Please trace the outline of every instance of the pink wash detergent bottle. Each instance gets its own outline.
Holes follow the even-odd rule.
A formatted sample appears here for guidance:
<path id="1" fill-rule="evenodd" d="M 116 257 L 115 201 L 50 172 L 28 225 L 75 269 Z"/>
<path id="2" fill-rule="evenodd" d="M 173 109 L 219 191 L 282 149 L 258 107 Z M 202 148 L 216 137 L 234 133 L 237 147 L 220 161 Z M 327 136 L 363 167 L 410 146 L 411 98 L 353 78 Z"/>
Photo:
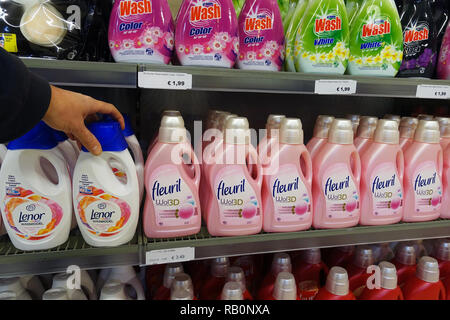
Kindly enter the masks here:
<path id="1" fill-rule="evenodd" d="M 264 171 L 270 164 L 270 155 L 271 147 L 272 143 L 279 143 L 279 131 L 282 119 L 286 117 L 283 115 L 269 114 L 266 124 L 266 135 L 262 138 L 257 147 L 257 151 Z"/>
<path id="2" fill-rule="evenodd" d="M 310 154 L 312 161 L 320 148 L 327 142 L 329 129 L 334 119 L 334 116 L 323 115 L 319 115 L 316 120 L 313 133 L 313 137 L 310 139 L 306 145 L 306 147 Z"/>
<path id="3" fill-rule="evenodd" d="M 445 219 L 449 219 L 450 217 L 450 209 L 449 211 L 450 205 L 450 146 L 449 144 L 443 152 L 443 166 L 442 181 L 443 187 L 442 208 L 441 212 L 440 217 Z"/>
<path id="4" fill-rule="evenodd" d="M 172 16 L 167 0 L 116 0 L 111 12 L 108 37 L 111 54 L 116 62 L 142 63 L 159 64 L 168 64 L 173 54 L 174 44 L 174 24 Z"/>
<path id="5" fill-rule="evenodd" d="M 322 228 L 342 228 L 351 227 L 357 225 L 360 218 L 360 183 L 361 167 L 360 158 L 353 144 L 353 133 L 351 121 L 346 119 L 335 119 L 333 122 L 329 131 L 328 140 L 318 152 L 313 160 L 313 183 L 312 187 L 313 197 L 313 227 L 317 229 Z"/>
<path id="6" fill-rule="evenodd" d="M 251 70 L 280 71 L 284 62 L 284 35 L 283 24 L 277 0 L 246 0 L 238 19 L 239 37 L 239 54 L 237 64 L 238 68 L 242 69 Z"/>
<path id="7" fill-rule="evenodd" d="M 369 146 L 373 139 L 373 137 L 377 124 L 378 118 L 374 117 L 364 116 L 360 118 L 360 123 L 358 127 L 356 136 L 354 139 L 354 144 L 356 149 L 361 157 L 364 152 Z"/>
<path id="8" fill-rule="evenodd" d="M 269 170 L 271 173 L 263 176 L 262 198 L 263 210 L 263 230 L 266 232 L 290 232 L 310 229 L 312 222 L 312 195 L 311 191 L 312 177 L 312 163 L 308 152 L 303 143 L 303 134 L 302 125 L 300 119 L 294 118 L 284 118 L 281 123 L 279 147 L 273 148 L 276 150 L 271 157 L 271 162 Z M 302 170 L 302 160 L 304 165 Z"/>
<path id="9" fill-rule="evenodd" d="M 198 191 L 200 178 L 200 166 L 191 146 L 187 141 L 185 128 L 181 117 L 173 116 L 164 116 L 161 121 L 157 142 L 148 157 L 145 167 L 145 185 L 147 192 L 143 215 L 144 231 L 147 237 L 154 238 L 179 237 L 199 233 L 201 225 L 201 216 L 200 203 Z M 184 154 L 192 159 L 194 170 L 194 177 L 183 163 Z"/>
<path id="10" fill-rule="evenodd" d="M 400 135 L 399 144 L 403 152 L 404 152 L 409 145 L 413 142 L 415 131 L 417 127 L 419 121 L 417 118 L 411 117 L 402 117 L 399 126 Z"/>
<path id="11" fill-rule="evenodd" d="M 443 166 L 443 153 L 440 144 L 440 140 L 439 125 L 437 121 L 427 120 L 420 120 L 414 136 L 414 140 L 410 146 L 404 151 L 405 164 L 404 181 L 404 206 L 403 221 L 408 222 L 427 221 L 436 219 L 440 216 L 443 190 L 441 181 Z"/>
<path id="12" fill-rule="evenodd" d="M 239 50 L 238 27 L 236 13 L 233 4 L 231 0 L 183 0 L 176 19 L 176 27 L 175 38 L 177 57 L 181 64 L 185 66 L 202 66 L 231 68 L 234 66 Z"/>
<path id="13" fill-rule="evenodd" d="M 440 134 L 440 143 L 443 151 L 445 151 L 447 146 L 450 144 L 450 118 L 444 117 L 437 117 L 433 118 L 439 122 Z"/>
<path id="14" fill-rule="evenodd" d="M 403 209 L 402 201 L 403 199 L 403 182 L 404 164 L 403 153 L 398 144 L 399 140 L 398 123 L 394 120 L 381 119 L 378 122 L 374 136 L 374 140 L 361 157 L 361 165 L 362 169 L 361 180 L 361 212 L 360 225 L 381 225 L 397 223 L 402 219 Z"/>
<path id="15" fill-rule="evenodd" d="M 247 235 L 259 233 L 262 229 L 261 196 L 262 170 L 256 150 L 250 143 L 250 133 L 248 121 L 245 117 L 230 117 L 225 125 L 223 146 L 216 148 L 215 163 L 205 168 L 205 172 L 209 183 L 209 193 L 207 199 L 207 227 L 210 234 L 214 236 L 230 236 Z M 257 172 L 251 172 L 249 164 L 254 164 Z"/>

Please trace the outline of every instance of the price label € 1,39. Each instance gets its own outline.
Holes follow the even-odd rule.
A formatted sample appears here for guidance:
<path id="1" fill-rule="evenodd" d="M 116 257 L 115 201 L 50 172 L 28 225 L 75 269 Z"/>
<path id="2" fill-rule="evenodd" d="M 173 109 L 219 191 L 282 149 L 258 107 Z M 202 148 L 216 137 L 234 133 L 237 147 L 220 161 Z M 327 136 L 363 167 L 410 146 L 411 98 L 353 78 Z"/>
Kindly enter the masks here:
<path id="1" fill-rule="evenodd" d="M 195 258 L 195 247 L 182 247 L 180 248 L 173 248 L 169 249 L 153 250 L 146 252 L 146 265 L 162 264 L 180 262 L 194 260 Z"/>
<path id="2" fill-rule="evenodd" d="M 315 94 L 327 94 L 331 95 L 344 94 L 344 95 L 349 94 L 356 94 L 356 89 L 357 81 L 353 80 L 315 80 Z"/>
<path id="3" fill-rule="evenodd" d="M 192 74 L 180 73 L 157 72 L 149 71 L 138 72 L 138 85 L 140 88 L 155 89 L 164 89 L 185 90 L 192 89 Z"/>

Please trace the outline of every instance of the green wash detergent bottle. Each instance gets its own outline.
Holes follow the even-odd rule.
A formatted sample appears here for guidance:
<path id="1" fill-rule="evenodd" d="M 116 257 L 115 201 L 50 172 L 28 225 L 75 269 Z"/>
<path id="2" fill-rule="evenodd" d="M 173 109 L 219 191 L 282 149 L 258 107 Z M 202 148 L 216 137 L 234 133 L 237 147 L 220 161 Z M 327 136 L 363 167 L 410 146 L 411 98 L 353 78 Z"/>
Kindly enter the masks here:
<path id="1" fill-rule="evenodd" d="M 309 0 L 309 4 L 302 19 L 297 33 L 296 40 L 297 45 L 294 55 L 295 67 L 298 72 L 326 74 L 343 74 L 347 68 L 349 53 L 349 28 L 346 7 L 343 0 Z"/>
<path id="2" fill-rule="evenodd" d="M 354 19 L 351 25 L 350 38 L 350 55 L 347 72 L 352 75 L 377 76 L 394 77 L 397 73 L 401 65 L 403 54 L 403 37 L 402 28 L 399 15 L 394 0 L 366 0 Z"/>
<path id="3" fill-rule="evenodd" d="M 285 31 L 286 54 L 285 61 L 285 67 L 286 71 L 296 72 L 294 61 L 294 55 L 298 54 L 299 47 L 296 41 L 296 36 L 298 32 L 299 26 L 304 15 L 304 13 L 308 5 L 308 0 L 298 0 L 294 13 L 292 15 L 289 25 Z"/>
<path id="4" fill-rule="evenodd" d="M 354 18 L 355 18 L 363 4 L 364 0 L 347 0 L 346 3 L 347 15 L 350 28 L 351 28 L 352 23 Z"/>

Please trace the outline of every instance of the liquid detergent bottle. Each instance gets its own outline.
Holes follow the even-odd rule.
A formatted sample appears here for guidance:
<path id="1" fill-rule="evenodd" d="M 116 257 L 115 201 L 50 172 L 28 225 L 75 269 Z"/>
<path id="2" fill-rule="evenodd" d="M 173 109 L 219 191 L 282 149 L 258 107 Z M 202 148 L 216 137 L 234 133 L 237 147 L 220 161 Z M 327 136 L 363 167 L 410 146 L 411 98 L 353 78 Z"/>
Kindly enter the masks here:
<path id="1" fill-rule="evenodd" d="M 353 294 L 349 289 L 349 283 L 347 271 L 341 267 L 336 266 L 331 268 L 328 274 L 327 278 L 326 285 L 320 289 L 318 293 L 315 297 L 315 300 L 357 300 Z"/>
<path id="2" fill-rule="evenodd" d="M 136 300 L 145 300 L 145 295 L 144 290 L 142 284 L 138 278 L 133 266 L 121 266 L 107 269 L 103 269 L 100 271 L 96 286 L 96 290 L 100 296 L 101 291 L 105 284 L 109 281 L 117 281 L 122 283 L 126 285 L 126 290 L 127 294 L 131 299 Z"/>
<path id="3" fill-rule="evenodd" d="M 285 27 L 286 54 L 285 61 L 285 67 L 286 71 L 295 72 L 297 71 L 295 67 L 295 56 L 297 56 L 299 52 L 300 47 L 296 41 L 296 38 L 302 18 L 304 17 L 304 13 L 308 5 L 309 0 L 298 0 L 295 10 L 292 15 L 292 17 L 287 28 Z"/>
<path id="4" fill-rule="evenodd" d="M 404 183 L 404 204 L 403 222 L 427 221 L 437 219 L 441 213 L 442 194 L 443 193 L 441 179 L 443 164 L 442 148 L 439 143 L 440 139 L 439 126 L 438 121 L 420 120 L 416 130 L 413 143 L 404 151 L 405 164 Z"/>
<path id="5" fill-rule="evenodd" d="M 164 116 L 170 116 L 181 117 L 181 113 L 179 111 L 175 110 L 164 110 L 162 114 L 161 120 Z M 159 131 L 157 131 L 150 143 L 147 150 L 147 156 L 149 155 L 154 146 L 158 141 L 158 137 Z M 183 127 L 184 125 L 184 120 L 183 122 Z"/>
<path id="6" fill-rule="evenodd" d="M 334 116 L 323 115 L 319 115 L 316 120 L 313 133 L 313 137 L 309 140 L 306 146 L 310 154 L 312 160 L 313 160 L 319 149 L 327 142 L 329 130 L 334 119 Z"/>
<path id="7" fill-rule="evenodd" d="M 125 285 L 122 283 L 118 281 L 108 281 L 102 288 L 99 300 L 132 300 L 127 294 L 125 289 Z"/>
<path id="8" fill-rule="evenodd" d="M 147 300 L 151 300 L 158 289 L 161 286 L 163 282 L 165 269 L 165 265 L 163 264 L 160 264 L 156 265 L 151 265 L 146 267 L 145 270 L 145 274 L 146 294 Z"/>
<path id="9" fill-rule="evenodd" d="M 289 5 L 288 10 L 283 20 L 283 29 L 285 33 L 286 31 L 292 18 L 294 12 L 298 3 L 298 0 L 291 0 L 290 2 L 289 0 Z"/>
<path id="10" fill-rule="evenodd" d="M 407 280 L 402 290 L 405 300 L 445 300 L 446 296 L 445 289 L 442 282 L 439 279 L 439 271 L 438 262 L 434 258 L 427 256 L 423 256 L 418 263 L 415 276 L 412 277 Z"/>
<path id="11" fill-rule="evenodd" d="M 430 7 L 431 5 L 433 19 L 435 23 L 436 29 L 436 42 L 438 51 L 441 46 L 442 40 L 445 33 L 445 30 L 449 20 L 449 16 L 448 5 L 447 1 L 439 0 L 430 0 Z"/>
<path id="12" fill-rule="evenodd" d="M 265 276 L 261 283 L 260 287 L 257 294 L 257 300 L 270 300 L 269 298 L 272 296 L 274 289 L 275 282 L 279 273 L 282 272 L 291 272 L 292 268 L 290 256 L 286 253 L 278 253 L 274 255 L 270 271 Z"/>
<path id="13" fill-rule="evenodd" d="M 238 26 L 236 13 L 231 0 L 183 0 L 178 12 L 176 20 L 176 29 L 175 36 L 176 50 L 178 59 L 182 65 L 232 68 L 234 64 L 239 51 Z"/>
<path id="14" fill-rule="evenodd" d="M 66 163 L 58 148 L 51 129 L 41 121 L 35 127 L 18 139 L 9 142 L 8 149 L 0 170 L 0 198 L 3 204 L 1 209 L 2 218 L 12 244 L 18 249 L 27 251 L 32 250 L 43 250 L 52 248 L 62 244 L 67 241 L 69 235 L 72 216 L 72 206 L 70 197 L 71 189 L 71 181 Z M 53 183 L 43 169 L 44 165 L 52 169 L 57 180 Z"/>
<path id="15" fill-rule="evenodd" d="M 15 300 L 32 300 L 31 296 L 23 286 L 21 282 L 19 277 L 13 277 L 9 278 L 0 278 L 0 293 L 7 292 L 12 292 L 15 296 Z"/>
<path id="16" fill-rule="evenodd" d="M 116 0 L 111 12 L 108 37 L 110 50 L 115 62 L 145 63 L 156 64 L 168 64 L 173 54 L 174 42 L 174 25 L 171 12 L 167 0 L 144 0 L 140 1 L 132 0 Z"/>
<path id="17" fill-rule="evenodd" d="M 78 148 L 74 148 L 74 146 L 70 143 L 68 138 L 66 134 L 63 132 L 55 130 L 53 130 L 54 135 L 55 139 L 58 143 L 57 147 L 64 157 L 67 163 L 69 171 L 70 177 L 72 177 L 75 166 L 79 153 L 79 152 Z"/>
<path id="18" fill-rule="evenodd" d="M 377 76 L 393 77 L 397 74 L 402 62 L 403 50 L 403 41 L 402 28 L 398 11 L 393 0 L 366 0 L 363 4 L 358 12 L 352 21 L 350 36 L 350 54 L 347 72 L 352 75 Z"/>
<path id="19" fill-rule="evenodd" d="M 206 178 L 209 183 L 209 192 L 207 200 L 207 227 L 210 234 L 214 236 L 231 236 L 255 234 L 260 232 L 262 227 L 261 199 L 262 167 L 258 160 L 258 155 L 255 148 L 250 143 L 250 133 L 248 121 L 245 117 L 231 117 L 226 121 L 223 145 L 216 149 L 216 163 L 205 168 Z M 250 164 L 254 164 L 257 170 L 251 170 Z M 209 159 L 206 163 L 213 163 Z"/>
<path id="20" fill-rule="evenodd" d="M 184 271 L 182 266 L 181 263 L 174 263 L 170 264 L 167 264 L 165 270 L 164 274 L 163 283 L 157 290 L 153 298 L 153 300 L 169 300 L 170 298 L 171 287 L 173 283 L 174 277 L 176 274 L 181 273 Z"/>
<path id="21" fill-rule="evenodd" d="M 71 300 L 68 295 L 68 291 L 62 288 L 53 288 L 55 289 L 50 289 L 46 291 L 45 292 L 43 295 L 42 300 Z"/>
<path id="22" fill-rule="evenodd" d="M 85 296 L 89 300 L 97 300 L 97 296 L 95 284 L 89 274 L 86 270 L 80 270 L 80 289 Z M 52 288 L 60 288 L 58 287 L 64 288 L 68 290 L 72 290 L 67 287 L 67 279 L 70 279 L 71 274 L 67 273 L 60 273 L 62 274 L 57 274 L 53 276 L 52 283 Z M 68 295 L 71 296 L 71 294 Z"/>
<path id="23" fill-rule="evenodd" d="M 41 282 L 38 277 L 39 276 L 30 275 L 20 276 L 20 280 L 22 284 L 22 285 L 28 292 L 34 301 L 35 300 L 41 300 L 45 290 Z"/>
<path id="24" fill-rule="evenodd" d="M 353 136 L 356 137 L 358 127 L 360 122 L 361 116 L 357 114 L 347 114 L 345 117 L 346 119 L 351 120 L 353 133 Z"/>
<path id="25" fill-rule="evenodd" d="M 312 187 L 313 199 L 313 228 L 342 228 L 351 227 L 357 225 L 360 217 L 360 190 L 359 190 L 361 170 L 361 165 L 359 156 L 353 144 L 353 135 L 352 126 L 350 120 L 340 119 L 335 119 L 332 124 L 329 133 L 328 140 L 318 152 L 313 161 L 313 183 Z"/>
<path id="26" fill-rule="evenodd" d="M 145 185 L 147 192 L 143 215 L 144 231 L 147 237 L 154 238 L 179 237 L 199 233 L 201 225 L 201 216 L 199 195 L 200 167 L 191 145 L 187 142 L 186 131 L 182 118 L 178 116 L 163 116 L 158 135 L 158 140 L 148 157 L 145 167 Z M 183 163 L 183 156 L 189 157 L 194 165 L 194 177 Z M 178 201 L 172 201 L 175 196 Z"/>
<path id="27" fill-rule="evenodd" d="M 269 174 L 263 177 L 262 197 L 263 213 L 263 230 L 266 232 L 290 232 L 310 229 L 312 222 L 312 196 L 311 192 L 312 174 L 312 163 L 308 152 L 303 143 L 303 134 L 302 125 L 300 119 L 294 118 L 284 118 L 281 123 L 279 141 L 279 146 L 273 150 L 270 161 Z"/>
<path id="28" fill-rule="evenodd" d="M 240 284 L 241 290 L 243 297 L 242 301 L 243 300 L 253 300 L 252 296 L 248 290 L 247 289 L 246 284 L 246 280 L 243 269 L 239 267 L 233 266 L 229 268 L 227 276 L 227 282 L 236 282 Z"/>
<path id="29" fill-rule="evenodd" d="M 445 151 L 447 146 L 450 144 L 450 118 L 444 117 L 437 117 L 433 120 L 437 120 L 439 124 L 440 132 L 440 143 L 443 151 Z"/>
<path id="30" fill-rule="evenodd" d="M 360 121 L 355 138 L 354 139 L 354 145 L 361 158 L 365 150 L 370 146 L 370 145 L 373 140 L 373 136 L 378 122 L 378 118 L 374 117 L 363 116 Z"/>
<path id="31" fill-rule="evenodd" d="M 275 281 L 275 284 L 270 298 L 263 300 L 298 300 L 297 292 L 296 279 L 292 273 L 283 271 L 279 273 Z"/>
<path id="32" fill-rule="evenodd" d="M 391 114 L 387 114 L 382 118 L 389 120 L 394 120 L 399 124 L 401 120 L 401 117 L 399 115 Z"/>
<path id="33" fill-rule="evenodd" d="M 345 4 L 343 0 L 309 0 L 308 6 L 301 21 L 296 37 L 296 46 L 299 46 L 299 50 L 295 52 L 295 67 L 298 72 L 310 73 L 343 74 L 347 68 L 349 53 L 349 26 Z"/>
<path id="34" fill-rule="evenodd" d="M 322 257 L 329 269 L 335 266 L 339 266 L 344 268 L 352 261 L 355 248 L 354 246 L 340 246 L 342 247 L 330 248 L 326 248 L 322 250 L 323 252 Z"/>
<path id="35" fill-rule="evenodd" d="M 239 49 L 239 53 L 237 61 L 237 65 L 239 69 L 251 70 L 280 71 L 284 63 L 284 54 L 285 46 L 283 26 L 277 0 L 246 0 L 238 19 Z"/>
<path id="36" fill-rule="evenodd" d="M 450 79 L 450 24 L 447 24 L 447 25 L 440 49 L 437 63 L 436 72 L 437 78 L 440 79 L 446 80 Z"/>
<path id="37" fill-rule="evenodd" d="M 283 115 L 270 114 L 267 119 L 266 125 L 265 130 L 266 128 L 266 135 L 262 138 L 257 147 L 257 151 L 260 158 L 261 164 L 263 166 L 264 174 L 267 169 L 267 166 L 269 166 L 271 161 L 270 156 L 271 154 L 272 144 L 279 143 L 279 133 L 281 122 L 286 116 Z"/>
<path id="38" fill-rule="evenodd" d="M 380 288 L 372 288 L 366 287 L 361 294 L 358 299 L 361 300 L 404 300 L 403 294 L 400 288 L 397 284 L 397 276 L 395 266 L 391 263 L 384 261 L 379 264 L 379 266 L 381 273 L 381 279 Z"/>
<path id="39" fill-rule="evenodd" d="M 397 223 L 402 219 L 403 209 L 403 184 L 404 164 L 403 153 L 399 145 L 399 136 L 398 125 L 396 121 L 392 120 L 380 119 L 376 128 L 373 141 L 361 157 L 361 165 L 362 169 L 361 180 L 361 210 L 360 225 L 380 225 Z"/>
<path id="40" fill-rule="evenodd" d="M 185 300 L 196 300 L 194 293 L 194 290 L 191 278 L 188 274 L 184 273 L 178 273 L 176 274 L 175 274 L 173 279 L 170 291 L 170 300 L 175 300 L 174 297 L 179 297 L 184 294 L 184 296 L 191 298 Z M 187 292 L 190 294 L 186 295 L 186 293 Z"/>
<path id="41" fill-rule="evenodd" d="M 383 261 L 389 261 L 393 259 L 394 257 L 394 253 L 392 249 L 391 248 L 389 243 L 381 243 L 377 244 L 373 244 L 369 246 L 371 246 L 375 264 L 378 264 Z"/>
<path id="42" fill-rule="evenodd" d="M 447 211 L 448 206 L 450 203 L 450 145 L 443 150 L 443 164 L 442 183 L 443 191 L 442 204 L 442 208 L 446 208 L 442 210 L 441 211 L 440 218 L 446 219 L 450 219 L 450 213 L 448 209 Z"/>
<path id="43" fill-rule="evenodd" d="M 366 272 L 368 267 L 374 264 L 374 259 L 372 249 L 370 246 L 361 246 L 356 248 L 356 249 L 352 263 L 349 264 L 346 269 L 347 269 L 349 280 L 349 287 L 357 299 L 366 286 L 367 279 L 369 278 L 371 274 Z"/>
<path id="44" fill-rule="evenodd" d="M 258 261 L 257 256 L 251 255 L 253 256 L 241 256 L 235 257 L 232 261 L 232 266 L 238 267 L 242 269 L 244 273 L 246 289 L 250 292 L 254 292 L 254 290 L 256 283 L 260 278 L 261 271 L 258 267 Z M 233 277 L 237 277 L 236 273 Z M 245 291 L 244 294 L 245 296 Z"/>
<path id="45" fill-rule="evenodd" d="M 416 271 L 416 252 L 415 248 L 412 243 L 408 242 L 397 244 L 395 256 L 392 262 L 395 266 L 397 271 L 398 283 L 401 288 L 403 287 L 407 280 L 411 277 L 415 275 Z"/>
<path id="46" fill-rule="evenodd" d="M 305 250 L 294 260 L 293 267 L 293 271 L 298 287 L 298 292 L 299 300 L 314 300 L 314 298 L 318 292 L 319 288 L 324 284 L 329 270 L 325 264 L 321 259 L 321 253 L 319 247 Z"/>
<path id="47" fill-rule="evenodd" d="M 136 167 L 127 148 L 128 146 L 118 122 L 114 121 L 101 121 L 88 124 L 88 128 L 100 142 L 103 152 L 100 156 L 93 156 L 84 146 L 75 167 L 73 182 L 73 202 L 79 228 L 85 241 L 90 245 L 101 247 L 109 247 L 121 245 L 130 241 L 134 236 L 137 226 L 139 215 L 139 191 Z M 125 174 L 119 177 L 115 174 L 114 168 Z"/>
<path id="48" fill-rule="evenodd" d="M 434 116 L 433 115 L 425 114 L 419 114 L 418 113 L 417 118 L 419 121 L 422 120 L 434 120 Z"/>
<path id="49" fill-rule="evenodd" d="M 347 0 L 346 3 L 346 7 L 348 20 L 350 28 L 351 28 L 353 20 L 358 13 L 363 4 L 363 0 Z"/>
<path id="50" fill-rule="evenodd" d="M 402 118 L 399 125 L 399 130 L 400 134 L 399 145 L 401 148 L 403 152 L 408 148 L 410 144 L 412 144 L 414 137 L 415 131 L 419 122 L 417 118 L 411 117 L 402 117 Z"/>
<path id="51" fill-rule="evenodd" d="M 224 286 L 221 293 L 220 300 L 244 300 L 243 295 L 242 289 L 241 285 L 237 282 L 226 282 Z"/>
<path id="52" fill-rule="evenodd" d="M 72 283 L 71 279 L 72 275 L 68 273 L 59 273 L 61 274 L 56 274 L 53 279 L 52 288 L 53 289 L 61 289 L 65 290 L 68 298 L 68 300 L 88 300 L 88 299 L 85 293 L 80 289 L 69 288 L 69 283 Z M 43 294 L 47 296 L 48 296 L 47 292 Z"/>
<path id="53" fill-rule="evenodd" d="M 228 272 L 229 266 L 229 260 L 225 256 L 220 258 L 215 258 L 211 265 L 210 276 L 204 283 L 200 290 L 199 296 L 200 300 L 213 300 L 217 298 L 222 290 L 225 283 Z"/>
<path id="54" fill-rule="evenodd" d="M 450 240 L 448 239 L 439 239 L 435 245 L 434 249 L 433 256 L 438 262 L 439 266 L 440 279 L 442 280 L 450 276 Z"/>

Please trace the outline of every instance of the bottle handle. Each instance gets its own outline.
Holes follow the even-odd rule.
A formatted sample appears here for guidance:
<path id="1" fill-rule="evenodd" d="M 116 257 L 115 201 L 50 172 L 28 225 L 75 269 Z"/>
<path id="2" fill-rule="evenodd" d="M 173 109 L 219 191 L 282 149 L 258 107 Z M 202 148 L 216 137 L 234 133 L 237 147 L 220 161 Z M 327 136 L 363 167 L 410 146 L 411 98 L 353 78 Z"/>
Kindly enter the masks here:
<path id="1" fill-rule="evenodd" d="M 300 156 L 300 160 L 303 157 L 305 165 L 306 165 L 305 171 L 305 178 L 311 187 L 312 183 L 312 177 L 313 173 L 312 166 L 312 162 L 311 157 L 309 153 L 305 147 Z"/>
<path id="2" fill-rule="evenodd" d="M 181 157 L 183 153 L 184 154 L 188 154 L 192 163 L 194 167 L 194 174 L 193 181 L 197 188 L 198 190 L 199 186 L 201 177 L 201 171 L 198 159 L 196 155 L 194 150 L 193 150 L 191 145 L 187 143 L 183 144 L 182 152 Z"/>
<path id="3" fill-rule="evenodd" d="M 443 164 L 443 155 L 442 148 L 441 148 L 438 153 L 438 171 L 439 175 L 441 178 L 442 180 Z"/>
<path id="4" fill-rule="evenodd" d="M 357 151 L 356 150 L 352 152 L 351 157 L 353 157 L 354 171 L 354 173 L 352 169 L 352 173 L 356 181 L 358 186 L 360 185 L 361 171 L 361 163 L 359 155 Z"/>
<path id="5" fill-rule="evenodd" d="M 138 177 L 138 175 L 136 170 L 132 171 L 124 164 L 122 160 L 113 153 L 110 153 L 107 157 L 116 161 L 121 164 L 123 170 L 124 170 L 127 177 L 131 177 L 134 174 L 136 177 L 136 181 L 139 186 Z M 131 183 L 131 180 L 127 178 L 126 184 L 127 188 Z M 108 167 L 110 165 L 108 160 L 106 159 L 101 155 L 102 160 L 103 160 L 108 163 Z M 111 175 L 112 175 L 117 179 L 112 170 L 109 170 Z"/>
<path id="6" fill-rule="evenodd" d="M 140 284 L 139 280 L 135 277 L 128 281 L 127 284 L 128 284 L 133 287 L 136 292 L 137 296 L 137 300 L 145 300 L 145 294 L 141 284 Z"/>
<path id="7" fill-rule="evenodd" d="M 253 145 L 249 144 L 249 152 L 248 154 L 250 158 L 253 158 L 253 161 L 256 161 L 252 164 L 256 166 L 256 171 L 257 175 L 254 179 L 254 180 L 260 189 L 262 185 L 263 176 L 262 173 L 262 167 L 260 162 L 259 161 L 258 153 L 257 152 Z"/>
<path id="8" fill-rule="evenodd" d="M 53 183 L 49 180 L 52 184 L 53 185 L 57 186 L 61 185 L 63 177 L 64 177 L 64 172 L 65 170 L 67 174 L 66 177 L 68 174 L 69 170 L 66 166 L 65 164 L 61 167 L 56 163 L 60 162 L 65 160 L 64 159 L 62 155 L 60 157 L 51 152 L 40 152 L 36 154 L 38 158 L 38 162 L 40 157 L 41 157 L 47 160 L 48 160 L 55 170 L 58 179 L 58 183 L 56 184 Z"/>

